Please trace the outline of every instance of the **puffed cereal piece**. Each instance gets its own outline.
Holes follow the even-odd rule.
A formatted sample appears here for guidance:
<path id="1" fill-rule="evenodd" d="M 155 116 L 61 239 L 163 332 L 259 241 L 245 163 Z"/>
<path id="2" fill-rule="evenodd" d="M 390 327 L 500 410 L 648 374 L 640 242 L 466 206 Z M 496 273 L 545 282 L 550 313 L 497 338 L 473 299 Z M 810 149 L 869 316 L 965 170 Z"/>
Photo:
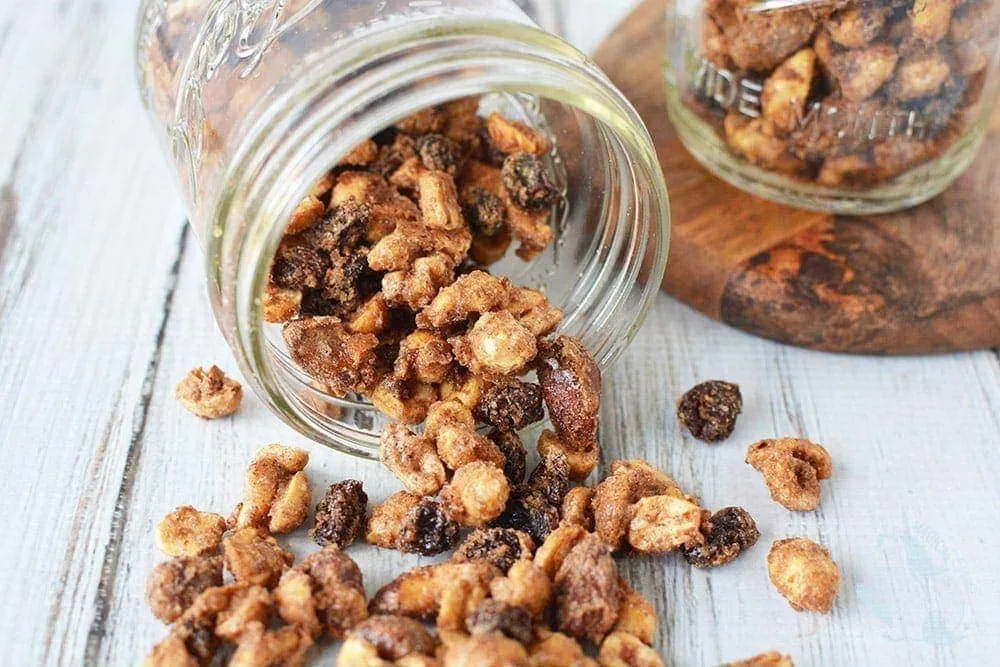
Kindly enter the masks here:
<path id="1" fill-rule="evenodd" d="M 827 550 L 819 544 L 805 538 L 789 538 L 774 542 L 767 557 L 767 563 L 770 580 L 775 587 L 789 602 L 793 609 L 800 611 L 806 610 L 827 613 L 831 610 L 838 591 L 840 579 L 840 571 Z"/>
<path id="2" fill-rule="evenodd" d="M 294 210 L 285 229 L 285 234 L 295 234 L 304 230 L 310 227 L 323 216 L 326 210 L 325 204 L 316 196 L 308 193 L 299 203 Z"/>
<path id="3" fill-rule="evenodd" d="M 587 534 L 576 544 L 565 558 L 554 579 L 554 616 L 556 629 L 577 638 L 584 638 L 598 643 L 613 626 L 617 620 L 620 603 L 620 593 L 617 568 L 609 547 L 593 534 Z"/>
<path id="4" fill-rule="evenodd" d="M 467 320 L 477 315 L 500 309 L 511 301 L 513 286 L 507 277 L 497 277 L 483 271 L 477 270 L 458 277 L 453 283 L 441 289 L 430 303 L 417 315 L 416 322 L 420 328 L 440 328 Z"/>
<path id="5" fill-rule="evenodd" d="M 577 525 L 590 533 L 594 528 L 594 518 L 591 504 L 594 496 L 594 488 L 587 486 L 578 486 L 569 490 L 564 499 L 560 508 L 560 525 Z"/>
<path id="6" fill-rule="evenodd" d="M 788 141 L 767 134 L 763 128 L 763 120 L 759 118 L 750 119 L 737 112 L 729 112 L 723 122 L 726 141 L 730 148 L 752 164 L 770 168 L 780 172 L 794 173 L 802 171 L 806 166 L 805 162 L 796 158 L 788 152 Z"/>
<path id="7" fill-rule="evenodd" d="M 390 418 L 404 424 L 412 425 L 421 423 L 427 416 L 430 406 L 438 400 L 438 392 L 435 386 L 427 383 L 413 380 L 405 381 L 391 376 L 383 379 L 370 394 L 369 399 L 377 409 Z"/>
<path id="8" fill-rule="evenodd" d="M 150 572 L 146 587 L 146 600 L 152 614 L 165 623 L 171 623 L 183 613 L 204 590 L 216 586 L 221 586 L 223 582 L 222 556 L 182 556 L 160 563 Z"/>
<path id="9" fill-rule="evenodd" d="M 183 380 L 176 386 L 175 397 L 185 408 L 194 414 L 205 419 L 213 419 L 227 416 L 236 411 L 242 401 L 243 393 L 240 383 L 228 377 L 217 366 L 213 365 L 209 369 L 197 368 L 190 370 Z"/>
<path id="10" fill-rule="evenodd" d="M 636 637 L 630 634 L 621 632 L 613 632 L 607 636 L 601 644 L 597 662 L 603 667 L 663 667 L 664 663 L 661 657 L 651 648 L 643 643 Z"/>
<path id="11" fill-rule="evenodd" d="M 954 3 L 950 0 L 915 0 L 909 14 L 911 34 L 917 39 L 929 44 L 938 42 L 948 34 L 952 15 L 952 10 Z"/>
<path id="12" fill-rule="evenodd" d="M 537 450 L 542 457 L 562 454 L 567 460 L 570 480 L 581 482 L 587 478 L 596 466 L 599 459 L 600 451 L 599 443 L 595 440 L 583 445 L 578 443 L 571 446 L 566 444 L 555 432 L 547 429 L 541 433 L 537 443 Z"/>
<path id="13" fill-rule="evenodd" d="M 471 410 L 457 400 L 451 399 L 435 403 L 429 409 L 425 426 L 424 435 L 431 438 L 436 442 L 437 452 L 444 464 L 453 471 L 475 461 L 481 461 L 492 464 L 501 469 L 504 464 L 504 458 L 494 442 L 475 431 L 475 423 Z"/>
<path id="14" fill-rule="evenodd" d="M 623 632 L 634 636 L 647 645 L 652 645 L 657 625 L 657 617 L 654 607 L 643 595 L 632 588 L 623 578 L 619 577 L 620 601 L 617 620 L 612 629 L 612 633 Z"/>
<path id="15" fill-rule="evenodd" d="M 412 379 L 431 384 L 442 382 L 450 373 L 454 366 L 454 357 L 450 345 L 443 335 L 435 331 L 417 330 L 405 337 L 399 344 L 399 352 L 395 362 L 394 375 L 402 379 Z"/>
<path id="16" fill-rule="evenodd" d="M 400 491 L 391 495 L 381 504 L 375 507 L 368 522 L 365 539 L 371 544 L 385 548 L 397 548 L 401 527 L 407 514 L 421 502 L 421 496 L 405 491 Z"/>
<path id="17" fill-rule="evenodd" d="M 418 495 L 434 495 L 439 491 L 446 481 L 445 469 L 436 449 L 434 439 L 426 434 L 417 435 L 401 424 L 391 423 L 384 428 L 380 437 L 380 460 L 400 481 L 407 490 Z"/>
<path id="18" fill-rule="evenodd" d="M 243 500 L 235 512 L 235 528 L 266 527 L 270 533 L 284 533 L 292 531 L 302 523 L 307 515 L 311 497 L 308 479 L 303 471 L 309 459 L 308 453 L 301 449 L 274 444 L 259 449 L 249 463 L 245 484 Z"/>
<path id="19" fill-rule="evenodd" d="M 487 123 L 488 132 L 493 143 L 500 152 L 507 154 L 522 152 L 529 153 L 539 156 L 546 154 L 550 149 L 550 142 L 541 132 L 521 122 L 508 119 L 498 113 L 494 113 L 489 116 Z"/>
<path id="20" fill-rule="evenodd" d="M 582 527 L 574 524 L 563 524 L 551 532 L 536 552 L 534 562 L 549 578 L 554 578 L 568 554 L 589 532 Z"/>
<path id="21" fill-rule="evenodd" d="M 793 132 L 802 119 L 808 97 L 816 71 L 816 55 L 812 49 L 806 48 L 799 51 L 782 63 L 765 81 L 761 95 L 762 113 L 764 120 L 764 127 L 773 132 Z"/>
<path id="22" fill-rule="evenodd" d="M 378 154 L 378 146 L 372 139 L 367 139 L 353 148 L 339 160 L 338 166 L 365 166 L 373 162 Z"/>
<path id="23" fill-rule="evenodd" d="M 795 667 L 790 655 L 783 655 L 777 651 L 771 650 L 746 659 L 727 663 L 722 667 Z"/>
<path id="24" fill-rule="evenodd" d="M 823 447 L 806 439 L 792 438 L 778 438 L 758 441 L 748 448 L 746 462 L 763 475 L 773 500 L 790 510 L 799 511 L 814 511 L 820 503 L 820 480 L 829 478 L 833 474 L 832 464 L 829 454 Z"/>
<path id="25" fill-rule="evenodd" d="M 284 323 L 298 316 L 300 312 L 303 296 L 300 290 L 282 288 L 268 281 L 262 299 L 261 311 L 264 321 L 270 323 Z"/>
<path id="26" fill-rule="evenodd" d="M 430 229 L 455 230 L 461 228 L 466 225 L 459 202 L 456 188 L 452 177 L 445 172 L 437 171 L 427 171 L 420 174 L 417 181 L 420 194 L 419 201 L 423 223 Z"/>
<path id="27" fill-rule="evenodd" d="M 601 374 L 596 362 L 579 339 L 564 335 L 540 342 L 536 370 L 553 425 L 562 442 L 569 446 L 578 446 L 582 449 L 588 448 L 596 439 L 600 409 L 601 389 Z"/>
<path id="28" fill-rule="evenodd" d="M 248 527 L 237 530 L 225 538 L 222 545 L 226 568 L 237 581 L 270 588 L 276 584 L 283 573 L 294 560 L 294 555 L 283 549 L 273 537 L 262 530 L 254 527 Z"/>
<path id="29" fill-rule="evenodd" d="M 157 545 L 162 552 L 170 556 L 198 556 L 217 552 L 226 528 L 226 521 L 221 515 L 207 512 L 200 512 L 190 505 L 185 505 L 179 507 L 164 517 L 156 527 L 155 538 Z"/>
<path id="30" fill-rule="evenodd" d="M 353 560 L 334 545 L 330 545 L 306 558 L 283 576 L 276 592 L 279 614 L 286 623 L 300 625 L 309 629 L 312 635 L 318 637 L 320 633 L 333 638 L 342 639 L 347 631 L 368 617 L 362 574 Z M 305 600 L 303 594 L 308 589 L 311 600 Z"/>
<path id="31" fill-rule="evenodd" d="M 951 75 L 951 68 L 946 58 L 938 50 L 931 50 L 916 53 L 905 58 L 899 63 L 892 81 L 889 85 L 887 93 L 894 99 L 903 102 L 932 96 L 939 92 Z"/>
<path id="32" fill-rule="evenodd" d="M 264 624 L 258 622 L 242 637 L 227 664 L 231 667 L 268 667 L 272 665 L 280 665 L 284 667 L 298 667 L 304 664 L 306 653 L 313 644 L 313 640 L 304 629 L 298 626 L 286 626 L 273 630 L 266 630 Z"/>
<path id="33" fill-rule="evenodd" d="M 451 481 L 441 490 L 441 501 L 447 515 L 461 525 L 469 527 L 483 526 L 498 517 L 504 511 L 510 492 L 509 484 L 501 469 L 491 464 L 480 461 L 473 461 L 456 469 Z"/>
<path id="34" fill-rule="evenodd" d="M 629 544 L 639 552 L 654 554 L 666 553 L 681 548 L 690 548 L 704 543 L 705 538 L 700 529 L 702 525 L 709 518 L 709 513 L 697 505 L 684 499 L 669 495 L 643 497 L 635 505 L 633 516 L 629 524 L 627 539 Z"/>
<path id="35" fill-rule="evenodd" d="M 525 287 L 515 287 L 511 292 L 511 296 L 505 308 L 509 312 L 524 326 L 537 336 L 544 336 L 553 332 L 561 322 L 564 314 L 562 310 L 552 305 L 545 294 L 537 290 Z"/>
<path id="36" fill-rule="evenodd" d="M 348 641 L 360 638 L 375 648 L 378 658 L 395 662 L 409 655 L 433 655 L 435 648 L 435 641 L 420 622 L 404 616 L 376 614 L 370 617 L 353 627 L 348 634 Z M 354 663 L 343 663 L 348 666 Z"/>
<path id="37" fill-rule="evenodd" d="M 873 41 L 881 32 L 891 11 L 890 7 L 884 5 L 867 4 L 859 6 L 850 6 L 834 13 L 825 21 L 825 28 L 830 38 L 839 45 L 849 48 L 863 48 Z"/>
<path id="38" fill-rule="evenodd" d="M 447 647 L 443 653 L 442 662 L 442 667 L 529 667 L 530 663 L 525 648 L 516 641 L 508 638 L 499 633 L 490 633 L 469 636 Z"/>
<path id="39" fill-rule="evenodd" d="M 534 543 L 530 536 L 525 532 L 507 528 L 476 528 L 458 547 L 450 559 L 454 562 L 466 562 L 474 560 L 484 560 L 493 564 L 502 572 L 507 573 L 516 562 L 522 560 L 531 560 L 534 552 Z"/>
<path id="40" fill-rule="evenodd" d="M 304 318 L 290 321 L 284 325 L 283 336 L 293 361 L 313 379 L 328 385 L 339 395 L 357 391 L 362 392 L 371 391 L 378 382 L 381 375 L 375 351 L 380 342 L 375 335 L 366 333 L 351 334 L 338 317 L 329 316 Z"/>

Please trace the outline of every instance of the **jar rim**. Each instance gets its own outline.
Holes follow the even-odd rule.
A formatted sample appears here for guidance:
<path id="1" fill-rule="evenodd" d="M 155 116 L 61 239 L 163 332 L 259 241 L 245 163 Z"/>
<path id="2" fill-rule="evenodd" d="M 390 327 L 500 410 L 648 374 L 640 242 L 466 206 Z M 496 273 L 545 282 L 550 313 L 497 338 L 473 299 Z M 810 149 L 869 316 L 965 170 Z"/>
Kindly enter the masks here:
<path id="1" fill-rule="evenodd" d="M 603 370 L 610 367 L 639 330 L 661 284 L 669 247 L 669 214 L 666 189 L 650 136 L 634 108 L 589 59 L 564 41 L 533 27 L 509 21 L 485 21 L 456 17 L 422 26 L 419 21 L 379 37 L 380 44 L 366 44 L 362 68 L 384 68 L 395 77 L 381 84 L 355 76 L 360 63 L 355 58 L 314 65 L 286 97 L 306 101 L 310 111 L 303 115 L 295 104 L 268 102 L 275 110 L 263 116 L 235 153 L 224 180 L 227 186 L 209 209 L 214 217 L 206 255 L 206 267 L 216 293 L 213 303 L 224 329 L 233 332 L 231 342 L 242 370 L 259 396 L 290 426 L 319 442 L 352 454 L 370 457 L 377 452 L 377 442 L 343 433 L 326 433 L 294 407 L 275 374 L 263 325 L 261 297 L 272 257 L 284 230 L 274 220 L 286 220 L 311 183 L 351 148 L 397 120 L 417 110 L 458 98 L 495 92 L 518 92 L 551 99 L 576 107 L 608 128 L 623 145 L 642 174 L 650 209 L 644 213 L 655 228 L 640 241 L 645 285 L 631 324 L 597 361 Z M 373 111 L 370 105 L 387 100 L 392 103 Z"/>

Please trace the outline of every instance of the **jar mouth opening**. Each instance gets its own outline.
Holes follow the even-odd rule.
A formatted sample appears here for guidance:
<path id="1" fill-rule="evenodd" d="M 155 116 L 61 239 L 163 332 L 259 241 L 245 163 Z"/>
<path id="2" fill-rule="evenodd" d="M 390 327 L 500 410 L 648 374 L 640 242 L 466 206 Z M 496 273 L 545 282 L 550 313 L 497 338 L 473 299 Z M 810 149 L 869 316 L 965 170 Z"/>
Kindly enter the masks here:
<path id="1" fill-rule="evenodd" d="M 651 141 L 635 111 L 592 64 L 564 42 L 533 28 L 508 22 L 451 22 L 446 26 L 411 26 L 385 40 L 384 48 L 370 48 L 363 61 L 333 71 L 320 60 L 305 74 L 293 100 L 272 116 L 262 116 L 263 125 L 237 154 L 229 187 L 216 208 L 219 233 L 213 235 L 208 256 L 210 272 L 220 287 L 220 307 L 233 311 L 234 348 L 252 387 L 285 422 L 313 439 L 351 454 L 377 456 L 378 441 L 370 403 L 349 397 L 336 398 L 311 385 L 308 376 L 297 367 L 272 334 L 280 326 L 263 323 L 261 299 L 272 259 L 292 210 L 313 183 L 355 145 L 417 110 L 467 96 L 496 96 L 523 113 L 535 104 L 542 120 L 553 114 L 566 123 L 579 125 L 571 136 L 589 142 L 588 151 L 603 150 L 605 164 L 593 168 L 603 178 L 587 180 L 590 228 L 556 232 L 579 235 L 570 249 L 556 244 L 541 265 L 574 261 L 575 274 L 561 292 L 565 301 L 579 306 L 568 308 L 562 330 L 581 334 L 603 370 L 609 368 L 634 336 L 660 286 L 667 256 L 669 217 L 661 173 Z M 541 266 L 531 262 L 515 280 L 536 288 L 523 277 Z M 584 199 L 566 203 L 572 219 Z M 578 148 L 560 146 L 556 139 L 558 156 Z"/>

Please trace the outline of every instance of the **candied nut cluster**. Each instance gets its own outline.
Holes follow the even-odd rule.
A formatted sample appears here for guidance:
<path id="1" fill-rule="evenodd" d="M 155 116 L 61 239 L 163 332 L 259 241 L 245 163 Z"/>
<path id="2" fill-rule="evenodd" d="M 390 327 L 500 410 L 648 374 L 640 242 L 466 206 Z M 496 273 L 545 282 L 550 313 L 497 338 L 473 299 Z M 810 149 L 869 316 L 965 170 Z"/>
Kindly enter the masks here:
<path id="1" fill-rule="evenodd" d="M 742 410 L 742 398 L 738 385 L 722 381 L 708 381 L 699 384 L 686 392 L 678 402 L 677 411 L 678 421 L 688 429 L 695 438 L 707 442 L 716 442 L 729 437 L 735 428 L 736 419 Z"/>
<path id="2" fill-rule="evenodd" d="M 245 485 L 244 498 L 234 511 L 231 520 L 235 528 L 262 527 L 273 533 L 285 533 L 296 529 L 305 520 L 311 499 L 311 492 L 308 479 L 303 470 L 308 462 L 308 453 L 300 449 L 278 445 L 269 445 L 256 452 L 249 465 Z"/>
<path id="3" fill-rule="evenodd" d="M 955 3 L 950 0 L 874 0 L 870 2 L 797 3 L 778 11 L 761 11 L 740 0 L 706 0 L 700 20 L 702 65 L 684 97 L 686 105 L 712 125 L 731 150 L 749 163 L 802 181 L 843 189 L 865 189 L 878 186 L 942 154 L 966 133 L 975 116 L 987 79 L 988 53 L 995 52 L 1000 18 L 988 2 Z M 735 95 L 720 92 L 721 82 L 729 82 Z"/>
<path id="4" fill-rule="evenodd" d="M 165 554 L 172 556 L 199 556 L 217 552 L 226 529 L 226 520 L 220 515 L 207 512 L 200 512 L 188 504 L 168 514 L 156 527 L 155 539 L 158 546 Z"/>
<path id="5" fill-rule="evenodd" d="M 828 479 L 833 473 L 832 463 L 829 454 L 822 446 L 805 439 L 793 438 L 777 438 L 758 441 L 748 448 L 746 462 L 762 474 L 773 499 L 788 509 L 799 511 L 814 511 L 820 503 L 820 480 Z"/>
<path id="6" fill-rule="evenodd" d="M 785 597 L 794 610 L 827 613 L 831 610 L 839 588 L 840 578 L 840 571 L 827 550 L 818 544 L 805 538 L 789 538 L 774 542 L 767 556 L 767 564 L 770 580 L 781 595 Z"/>
<path id="7" fill-rule="evenodd" d="M 240 383 L 226 376 L 217 366 L 213 365 L 209 369 L 193 368 L 175 388 L 175 397 L 185 408 L 194 414 L 205 419 L 213 419 L 228 416 L 237 410 L 243 398 L 243 391 Z"/>

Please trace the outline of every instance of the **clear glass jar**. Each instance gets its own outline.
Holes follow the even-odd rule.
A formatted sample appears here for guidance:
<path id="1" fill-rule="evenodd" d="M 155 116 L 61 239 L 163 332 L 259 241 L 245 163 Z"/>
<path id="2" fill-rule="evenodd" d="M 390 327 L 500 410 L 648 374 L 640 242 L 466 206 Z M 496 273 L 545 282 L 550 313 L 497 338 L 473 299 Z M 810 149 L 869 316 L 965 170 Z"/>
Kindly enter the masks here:
<path id="1" fill-rule="evenodd" d="M 850 214 L 884 212 L 912 206 L 938 194 L 970 165 L 983 141 L 997 96 L 1000 0 L 676 0 L 667 11 L 666 81 L 669 113 L 680 138 L 691 154 L 720 178 L 760 196 L 807 209 Z"/>
<path id="2" fill-rule="evenodd" d="M 291 212 L 313 184 L 352 147 L 412 112 L 459 97 L 483 95 L 482 106 L 544 129 L 555 144 L 551 160 L 566 192 L 554 220 L 556 242 L 530 263 L 511 256 L 490 268 L 521 284 L 545 289 L 549 299 L 567 313 L 561 330 L 580 337 L 606 370 L 635 335 L 660 285 L 666 261 L 669 227 L 666 189 L 650 137 L 634 109 L 585 55 L 534 25 L 510 0 L 212 0 L 146 0 L 141 9 L 136 43 L 141 95 L 178 173 L 192 224 L 204 247 L 209 286 L 217 320 L 254 391 L 287 423 L 314 440 L 363 456 L 376 456 L 382 417 L 366 401 L 335 398 L 315 389 L 290 359 L 281 342 L 280 327 L 262 322 L 261 303 L 269 266 Z"/>

